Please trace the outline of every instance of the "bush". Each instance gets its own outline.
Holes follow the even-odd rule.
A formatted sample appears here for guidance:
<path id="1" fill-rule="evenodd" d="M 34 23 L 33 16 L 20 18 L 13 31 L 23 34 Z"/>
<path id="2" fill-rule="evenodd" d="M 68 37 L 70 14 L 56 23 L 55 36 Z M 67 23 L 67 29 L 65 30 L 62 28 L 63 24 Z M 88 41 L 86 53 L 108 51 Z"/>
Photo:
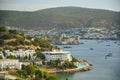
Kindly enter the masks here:
<path id="1" fill-rule="evenodd" d="M 1 26 L 0 27 L 0 33 L 8 31 L 7 30 L 5 27 Z"/>
<path id="2" fill-rule="evenodd" d="M 49 49 L 49 50 L 53 48 L 53 46 L 47 41 L 40 38 L 35 38 L 33 43 L 34 45 L 38 45 L 43 48 Z"/>
<path id="3" fill-rule="evenodd" d="M 9 30 L 9 33 L 12 34 L 16 34 L 17 36 L 18 32 L 17 30 Z"/>
<path id="4" fill-rule="evenodd" d="M 44 72 L 42 70 L 38 69 L 35 71 L 35 75 L 37 78 L 41 78 L 40 79 L 44 77 Z"/>
<path id="5" fill-rule="evenodd" d="M 4 46 L 4 40 L 0 39 L 0 46 Z"/>
<path id="6" fill-rule="evenodd" d="M 58 80 L 58 78 L 54 76 L 47 76 L 49 77 L 45 80 Z"/>
<path id="7" fill-rule="evenodd" d="M 78 66 L 74 65 L 74 63 L 67 60 L 62 64 L 61 68 L 63 69 L 70 68 L 76 68 Z"/>

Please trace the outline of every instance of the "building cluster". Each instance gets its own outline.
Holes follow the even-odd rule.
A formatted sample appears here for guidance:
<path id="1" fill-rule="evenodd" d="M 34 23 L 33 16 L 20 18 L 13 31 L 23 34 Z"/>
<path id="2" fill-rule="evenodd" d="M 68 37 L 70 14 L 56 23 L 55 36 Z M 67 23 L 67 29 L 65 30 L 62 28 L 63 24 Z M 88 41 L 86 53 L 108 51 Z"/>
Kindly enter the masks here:
<path id="1" fill-rule="evenodd" d="M 79 44 L 80 42 L 80 36 L 74 37 L 65 36 L 67 35 L 65 33 L 61 35 L 59 39 L 59 43 L 62 44 Z"/>
<path id="2" fill-rule="evenodd" d="M 72 58 L 70 52 L 59 50 L 55 50 L 51 51 L 46 51 L 42 53 L 45 55 L 45 58 L 47 61 L 60 59 L 60 60 L 64 61 L 67 60 L 72 61 Z"/>
<path id="3" fill-rule="evenodd" d="M 21 62 L 17 59 L 7 59 L 7 57 L 12 55 L 16 57 L 16 58 L 19 57 L 25 57 L 25 56 L 29 57 L 30 55 L 31 59 L 31 60 L 35 59 L 34 53 L 35 54 L 36 53 L 35 50 L 26 50 L 21 49 L 12 51 L 8 50 L 4 50 L 4 55 L 2 51 L 0 51 L 0 70 L 3 70 L 8 68 L 12 69 L 10 68 L 17 69 L 21 69 L 21 65 L 25 63 L 23 62 Z"/>
<path id="4" fill-rule="evenodd" d="M 13 69 L 11 68 L 17 69 L 21 69 L 22 64 L 27 65 L 31 64 L 30 63 L 30 62 L 23 61 L 21 62 L 20 63 L 19 59 L 7 59 L 8 56 L 12 55 L 16 57 L 16 58 L 19 57 L 31 56 L 31 60 L 34 59 L 34 61 L 33 61 L 36 65 L 41 66 L 42 65 L 42 61 L 36 61 L 34 56 L 35 52 L 35 50 L 26 50 L 21 49 L 12 51 L 8 50 L 4 50 L 4 54 L 1 50 L 0 53 L 0 58 L 1 56 L 0 63 L 0 70 L 4 70 L 8 68 Z M 44 54 L 46 61 L 54 60 L 61 59 L 59 60 L 63 61 L 67 60 L 72 61 L 72 58 L 70 52 L 66 51 L 58 50 L 53 50 L 51 51 L 47 51 L 41 52 Z"/>
<path id="5" fill-rule="evenodd" d="M 3 70 L 8 68 L 13 69 L 11 68 L 15 69 L 13 68 L 17 69 L 21 69 L 21 67 L 22 63 L 18 61 L 20 60 L 12 59 L 3 59 L 1 60 L 0 61 L 0 70 Z"/>
<path id="6" fill-rule="evenodd" d="M 83 27 L 79 28 L 72 28 L 70 29 L 57 31 L 49 34 L 50 35 L 57 35 L 55 36 L 63 35 L 60 37 L 64 36 L 63 32 L 64 33 L 66 34 L 64 35 L 72 36 L 78 36 L 79 35 L 81 39 L 116 39 L 120 36 L 116 35 L 118 34 L 119 31 L 120 33 L 120 30 L 113 27 L 109 28 L 99 27 Z M 66 39 L 65 40 L 68 40 L 66 41 L 65 42 L 69 42 L 68 38 Z M 64 41 L 63 39 L 63 43 Z"/>
<path id="7" fill-rule="evenodd" d="M 25 56 L 29 57 L 30 56 L 33 60 L 35 58 L 34 54 L 36 53 L 35 50 L 30 50 L 18 49 L 20 50 L 9 51 L 11 50 L 6 50 L 4 51 L 6 55 L 6 57 L 12 55 L 16 57 L 16 58 L 19 57 L 25 57 Z"/>
<path id="8" fill-rule="evenodd" d="M 83 38 L 87 38 L 98 39 L 117 39 L 117 34 L 116 36 L 115 31 L 104 28 L 89 28 L 86 33 L 87 34 L 84 34 Z"/>

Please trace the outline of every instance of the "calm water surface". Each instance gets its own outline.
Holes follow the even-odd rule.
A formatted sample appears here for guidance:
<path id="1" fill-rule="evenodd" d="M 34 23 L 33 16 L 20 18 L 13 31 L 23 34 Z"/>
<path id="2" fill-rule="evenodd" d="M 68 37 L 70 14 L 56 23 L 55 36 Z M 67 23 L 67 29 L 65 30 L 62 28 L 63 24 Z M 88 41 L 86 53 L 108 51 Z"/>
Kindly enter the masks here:
<path id="1" fill-rule="evenodd" d="M 76 45 L 68 45 L 72 47 L 73 48 L 63 48 L 64 45 L 56 45 L 59 47 L 63 49 L 63 50 L 70 51 L 72 55 L 78 58 L 87 60 L 89 62 L 93 64 L 93 69 L 89 71 L 84 72 L 70 73 L 71 74 L 67 73 L 56 74 L 60 80 L 66 80 L 67 77 L 68 79 L 69 80 L 120 80 L 120 45 L 117 44 L 120 44 L 120 41 L 110 40 L 104 40 L 106 41 L 102 40 L 82 40 L 80 41 L 85 43 L 84 44 Z M 105 55 L 109 54 L 107 53 L 112 53 L 112 57 L 107 57 L 109 58 L 105 59 Z M 93 48 L 93 50 L 89 49 L 92 48 Z"/>

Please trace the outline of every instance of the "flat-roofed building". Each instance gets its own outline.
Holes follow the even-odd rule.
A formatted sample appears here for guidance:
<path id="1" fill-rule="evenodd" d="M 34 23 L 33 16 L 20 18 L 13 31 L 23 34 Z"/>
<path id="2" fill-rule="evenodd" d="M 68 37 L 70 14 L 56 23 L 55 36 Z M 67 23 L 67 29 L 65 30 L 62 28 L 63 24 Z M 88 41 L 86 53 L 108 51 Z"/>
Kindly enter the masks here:
<path id="1" fill-rule="evenodd" d="M 54 51 L 46 51 L 42 53 L 45 55 L 45 59 L 48 61 L 51 60 L 55 60 L 59 59 L 63 61 L 67 60 L 71 61 L 72 59 L 70 52 L 66 51 L 58 50 L 60 51 L 56 50 L 52 50 Z"/>
<path id="2" fill-rule="evenodd" d="M 16 57 L 23 57 L 27 56 L 27 57 L 31 56 L 32 59 L 36 59 L 35 58 L 34 54 L 36 53 L 35 50 L 28 50 L 20 49 L 18 50 L 11 51 L 9 50 L 4 50 L 6 54 L 6 57 L 12 55 Z"/>
<path id="3" fill-rule="evenodd" d="M 23 64 L 18 61 L 20 60 L 12 59 L 4 59 L 0 60 L 0 69 L 3 70 L 9 67 L 11 69 L 21 69 L 21 65 Z"/>

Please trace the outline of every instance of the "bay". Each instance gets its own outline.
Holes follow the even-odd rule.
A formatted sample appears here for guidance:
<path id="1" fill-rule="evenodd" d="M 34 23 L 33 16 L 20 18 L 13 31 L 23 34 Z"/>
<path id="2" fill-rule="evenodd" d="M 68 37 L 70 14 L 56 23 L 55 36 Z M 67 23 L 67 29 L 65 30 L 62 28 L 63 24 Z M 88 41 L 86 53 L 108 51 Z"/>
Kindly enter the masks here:
<path id="1" fill-rule="evenodd" d="M 120 42 L 120 41 L 114 40 L 82 40 L 80 41 L 84 43 L 85 44 L 73 45 L 66 45 L 71 47 L 73 48 L 64 48 L 65 45 L 55 45 L 66 51 L 70 51 L 70 53 L 74 56 L 79 59 L 83 59 L 86 60 L 92 64 L 93 64 L 92 69 L 93 70 L 83 72 L 69 73 L 59 73 L 55 74 L 59 79 L 60 80 L 66 80 L 67 77 L 68 79 L 69 80 L 120 80 L 120 44 L 119 46 Z M 105 56 L 110 53 L 112 53 L 112 57 L 107 57 L 107 59 L 105 59 Z"/>

